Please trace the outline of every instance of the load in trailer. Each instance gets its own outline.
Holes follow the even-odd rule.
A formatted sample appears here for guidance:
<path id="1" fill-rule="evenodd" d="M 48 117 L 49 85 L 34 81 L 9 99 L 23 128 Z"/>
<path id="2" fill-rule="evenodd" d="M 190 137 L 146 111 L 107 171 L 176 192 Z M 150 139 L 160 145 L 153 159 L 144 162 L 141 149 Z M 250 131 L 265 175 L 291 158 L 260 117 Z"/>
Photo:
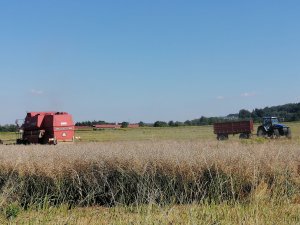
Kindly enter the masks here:
<path id="1" fill-rule="evenodd" d="M 227 140 L 229 135 L 241 134 L 238 136 L 243 139 L 247 139 L 251 137 L 251 134 L 253 130 L 253 120 L 248 120 L 246 121 L 234 121 L 226 122 L 214 123 L 214 134 L 216 134 L 218 140 Z"/>
<path id="2" fill-rule="evenodd" d="M 28 112 L 24 122 L 21 126 L 19 132 L 19 136 L 17 140 L 17 144 L 56 144 L 59 142 L 74 142 L 74 123 L 71 115 L 65 112 Z"/>

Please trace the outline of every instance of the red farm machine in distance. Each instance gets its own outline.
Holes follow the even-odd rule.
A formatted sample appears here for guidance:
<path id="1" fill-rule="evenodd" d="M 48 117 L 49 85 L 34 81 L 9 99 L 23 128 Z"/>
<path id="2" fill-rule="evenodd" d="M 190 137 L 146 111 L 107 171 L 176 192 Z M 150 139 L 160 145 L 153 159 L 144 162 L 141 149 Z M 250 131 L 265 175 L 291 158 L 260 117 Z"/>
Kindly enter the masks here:
<path id="1" fill-rule="evenodd" d="M 215 123 L 214 126 L 214 134 L 216 134 L 218 140 L 227 140 L 229 135 L 233 135 L 238 134 L 241 139 L 247 139 L 251 137 L 251 134 L 254 129 L 253 126 L 253 121 L 251 120 L 247 120 L 249 121 L 235 121 L 225 122 Z"/>
<path id="2" fill-rule="evenodd" d="M 59 142 L 74 142 L 74 123 L 71 115 L 65 112 L 28 112 L 25 118 L 24 122 L 21 126 L 19 130 L 19 136 L 17 139 L 17 144 L 56 144 Z"/>

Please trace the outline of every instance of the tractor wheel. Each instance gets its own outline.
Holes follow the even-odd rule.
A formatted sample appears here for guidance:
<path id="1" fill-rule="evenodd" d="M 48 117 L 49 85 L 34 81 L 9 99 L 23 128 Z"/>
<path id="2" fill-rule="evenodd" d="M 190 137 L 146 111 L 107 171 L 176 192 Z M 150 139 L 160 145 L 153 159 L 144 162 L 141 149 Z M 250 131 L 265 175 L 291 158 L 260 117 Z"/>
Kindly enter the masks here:
<path id="1" fill-rule="evenodd" d="M 290 139 L 292 138 L 291 129 L 289 127 L 287 130 L 286 137 Z"/>
<path id="2" fill-rule="evenodd" d="M 266 136 L 266 132 L 265 131 L 262 127 L 259 127 L 257 132 L 257 136 L 260 137 L 265 137 Z"/>
<path id="3" fill-rule="evenodd" d="M 274 129 L 273 133 L 273 137 L 277 139 L 280 138 L 280 133 L 278 129 Z"/>

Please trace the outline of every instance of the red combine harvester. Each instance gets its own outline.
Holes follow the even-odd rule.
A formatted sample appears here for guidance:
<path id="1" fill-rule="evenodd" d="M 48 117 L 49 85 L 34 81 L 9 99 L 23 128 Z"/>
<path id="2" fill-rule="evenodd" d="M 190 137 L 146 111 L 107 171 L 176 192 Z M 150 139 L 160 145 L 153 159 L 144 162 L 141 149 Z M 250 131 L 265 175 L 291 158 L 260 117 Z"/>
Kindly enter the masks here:
<path id="1" fill-rule="evenodd" d="M 56 144 L 59 142 L 74 142 L 74 123 L 71 115 L 65 112 L 28 112 L 24 122 L 21 126 L 19 132 L 19 136 L 17 140 L 17 144 Z"/>
<path id="2" fill-rule="evenodd" d="M 227 122 L 215 123 L 214 126 L 214 134 L 216 134 L 218 140 L 226 140 L 230 134 L 234 135 L 237 134 L 241 134 L 238 136 L 242 139 L 247 139 L 251 137 L 251 134 L 254 129 L 253 126 L 253 121 L 251 120 L 247 120 L 249 121 L 235 121 Z"/>

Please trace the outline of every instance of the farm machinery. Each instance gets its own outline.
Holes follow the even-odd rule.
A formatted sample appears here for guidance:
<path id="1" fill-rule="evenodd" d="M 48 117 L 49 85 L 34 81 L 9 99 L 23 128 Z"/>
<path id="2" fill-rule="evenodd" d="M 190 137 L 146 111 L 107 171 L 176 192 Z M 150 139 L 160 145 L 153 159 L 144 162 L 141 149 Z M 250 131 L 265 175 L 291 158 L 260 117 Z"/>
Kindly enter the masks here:
<path id="1" fill-rule="evenodd" d="M 56 145 L 59 142 L 74 142 L 74 125 L 73 120 L 71 115 L 65 112 L 28 112 L 22 125 L 19 125 L 19 120 L 15 121 L 19 129 L 17 140 L 17 144 L 52 144 Z"/>
<path id="2" fill-rule="evenodd" d="M 249 120 L 245 121 L 233 121 L 217 123 L 214 124 L 214 134 L 216 134 L 218 140 L 227 140 L 229 137 L 229 135 L 234 135 L 239 134 L 239 138 L 243 139 L 247 139 L 251 137 L 254 130 L 253 126 L 253 122 L 252 120 Z M 260 137 L 278 138 L 282 136 L 284 136 L 288 138 L 291 138 L 291 129 L 287 126 L 279 123 L 277 117 L 263 117 L 263 121 L 261 125 L 258 127 L 257 132 L 257 136 Z"/>
<path id="3" fill-rule="evenodd" d="M 229 135 L 234 135 L 239 134 L 239 137 L 243 139 L 247 139 L 250 138 L 253 130 L 253 121 L 251 120 L 247 121 L 232 121 L 228 122 L 214 123 L 214 132 L 217 136 L 217 140 L 227 140 L 229 137 Z"/>
<path id="4" fill-rule="evenodd" d="M 262 125 L 259 126 L 257 130 L 257 136 L 260 137 L 273 137 L 278 138 L 281 136 L 286 136 L 287 138 L 291 138 L 291 129 L 287 126 L 283 124 L 280 124 L 277 117 L 265 117 L 264 116 Z"/>

